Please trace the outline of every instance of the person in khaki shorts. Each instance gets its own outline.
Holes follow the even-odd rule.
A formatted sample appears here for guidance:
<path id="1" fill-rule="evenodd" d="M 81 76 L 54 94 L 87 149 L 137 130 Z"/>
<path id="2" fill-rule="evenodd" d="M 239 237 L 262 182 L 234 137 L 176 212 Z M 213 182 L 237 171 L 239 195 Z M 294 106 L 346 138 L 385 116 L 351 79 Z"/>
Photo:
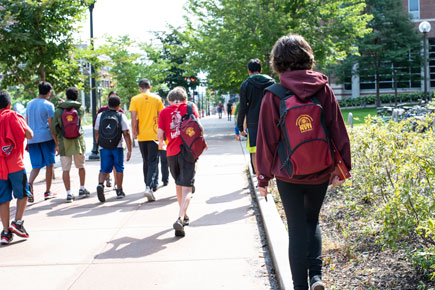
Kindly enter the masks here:
<path id="1" fill-rule="evenodd" d="M 87 197 L 91 194 L 89 192 L 85 187 L 85 178 L 86 174 L 85 167 L 85 154 L 86 148 L 83 133 L 83 129 L 80 124 L 78 129 L 81 136 L 74 138 L 64 138 L 65 131 L 62 130 L 62 115 L 66 109 L 67 110 L 74 108 L 81 121 L 84 115 L 84 110 L 81 103 L 77 102 L 79 92 L 76 87 L 71 87 L 66 90 L 66 95 L 67 101 L 60 103 L 56 109 L 51 126 L 51 131 L 54 137 L 54 139 L 59 148 L 60 159 L 63 173 L 63 180 L 67 195 L 66 202 L 71 202 L 75 200 L 75 195 L 71 192 L 70 177 L 70 171 L 73 158 L 76 169 L 78 167 L 80 182 L 80 188 L 78 194 L 79 198 Z"/>

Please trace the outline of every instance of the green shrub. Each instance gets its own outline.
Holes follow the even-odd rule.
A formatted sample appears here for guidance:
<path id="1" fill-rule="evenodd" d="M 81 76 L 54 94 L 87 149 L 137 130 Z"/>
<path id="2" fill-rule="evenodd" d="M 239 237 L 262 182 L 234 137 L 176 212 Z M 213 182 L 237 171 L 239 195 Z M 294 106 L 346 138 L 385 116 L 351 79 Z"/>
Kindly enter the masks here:
<path id="1" fill-rule="evenodd" d="M 431 115 L 422 121 L 410 119 L 399 123 L 393 122 L 380 122 L 375 118 L 367 118 L 365 124 L 350 131 L 352 151 L 353 177 L 341 190 L 343 195 L 349 226 L 357 219 L 364 220 L 366 227 L 353 227 L 351 235 L 372 235 L 380 245 L 396 250 L 400 249 L 406 250 L 410 259 L 435 282 L 435 157 L 433 153 L 435 146 L 435 138 L 431 123 L 435 116 Z M 423 128 L 429 128 L 423 133 L 418 133 Z"/>

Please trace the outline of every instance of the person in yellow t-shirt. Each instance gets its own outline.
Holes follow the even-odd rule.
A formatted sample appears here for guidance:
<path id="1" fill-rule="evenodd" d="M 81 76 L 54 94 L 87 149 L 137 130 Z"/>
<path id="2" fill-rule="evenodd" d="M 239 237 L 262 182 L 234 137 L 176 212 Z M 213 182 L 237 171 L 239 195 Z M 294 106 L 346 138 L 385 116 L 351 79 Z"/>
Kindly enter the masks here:
<path id="1" fill-rule="evenodd" d="M 151 93 L 151 87 L 149 79 L 144 78 L 139 81 L 139 89 L 141 93 L 135 96 L 131 99 L 129 111 L 131 112 L 131 125 L 134 138 L 138 140 L 141 153 L 143 160 L 143 170 L 144 180 L 146 187 L 144 195 L 147 197 L 148 201 L 154 201 L 155 199 L 152 188 L 156 177 L 156 168 L 158 165 L 158 143 L 157 139 L 158 119 L 159 113 L 163 108 L 163 104 L 161 99 L 158 95 Z"/>

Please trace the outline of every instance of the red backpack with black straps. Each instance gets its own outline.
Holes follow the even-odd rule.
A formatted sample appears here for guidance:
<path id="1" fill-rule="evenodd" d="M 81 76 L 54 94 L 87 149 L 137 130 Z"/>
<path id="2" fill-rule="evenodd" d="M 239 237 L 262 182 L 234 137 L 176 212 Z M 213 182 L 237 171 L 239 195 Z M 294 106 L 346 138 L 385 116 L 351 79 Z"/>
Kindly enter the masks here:
<path id="1" fill-rule="evenodd" d="M 278 125 L 281 129 L 284 137 L 278 144 L 278 154 L 282 165 L 281 170 L 285 169 L 291 179 L 319 173 L 325 170 L 330 170 L 334 163 L 334 157 L 329 134 L 325 124 L 323 113 L 323 109 L 318 99 L 314 96 L 307 101 L 303 101 L 296 97 L 293 92 L 279 84 L 275 84 L 265 89 L 265 91 L 269 91 L 280 98 L 280 120 Z"/>
<path id="2" fill-rule="evenodd" d="M 193 161 L 197 159 L 202 153 L 206 147 L 206 142 L 204 138 L 202 128 L 193 112 L 193 104 L 189 102 L 187 105 L 187 113 L 183 116 L 181 120 L 180 131 L 180 136 L 182 140 L 184 149 L 194 157 L 188 161 Z"/>
<path id="3" fill-rule="evenodd" d="M 63 137 L 67 139 L 74 139 L 80 136 L 81 136 L 80 129 L 81 124 L 81 120 L 78 112 L 77 109 L 73 108 L 68 108 L 70 109 L 63 109 L 61 115 L 61 129 Z"/>

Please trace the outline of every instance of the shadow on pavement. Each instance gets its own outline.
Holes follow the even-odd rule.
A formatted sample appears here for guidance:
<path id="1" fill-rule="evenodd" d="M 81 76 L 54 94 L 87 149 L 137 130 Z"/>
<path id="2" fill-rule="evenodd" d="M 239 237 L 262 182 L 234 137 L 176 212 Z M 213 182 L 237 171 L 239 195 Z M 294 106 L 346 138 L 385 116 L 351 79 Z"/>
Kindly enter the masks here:
<path id="1" fill-rule="evenodd" d="M 208 226 L 221 225 L 239 221 L 242 220 L 251 218 L 253 215 L 253 211 L 251 206 L 243 206 L 241 207 L 225 210 L 221 212 L 214 211 L 214 212 L 207 214 L 197 219 L 190 223 L 190 226 L 195 227 L 201 227 Z"/>
<path id="2" fill-rule="evenodd" d="M 206 201 L 209 204 L 214 204 L 230 202 L 244 198 L 246 195 L 245 190 L 246 192 L 247 187 L 221 196 L 219 196 L 213 197 Z"/>
<path id="3" fill-rule="evenodd" d="M 95 256 L 95 259 L 114 259 L 137 258 L 144 257 L 158 252 L 166 249 L 165 245 L 176 242 L 179 238 L 175 237 L 159 239 L 159 237 L 169 232 L 174 231 L 171 229 L 165 230 L 143 239 L 140 239 L 128 237 L 123 237 L 119 239 L 113 240 L 107 243 L 112 245 L 112 248 L 102 253 Z"/>

